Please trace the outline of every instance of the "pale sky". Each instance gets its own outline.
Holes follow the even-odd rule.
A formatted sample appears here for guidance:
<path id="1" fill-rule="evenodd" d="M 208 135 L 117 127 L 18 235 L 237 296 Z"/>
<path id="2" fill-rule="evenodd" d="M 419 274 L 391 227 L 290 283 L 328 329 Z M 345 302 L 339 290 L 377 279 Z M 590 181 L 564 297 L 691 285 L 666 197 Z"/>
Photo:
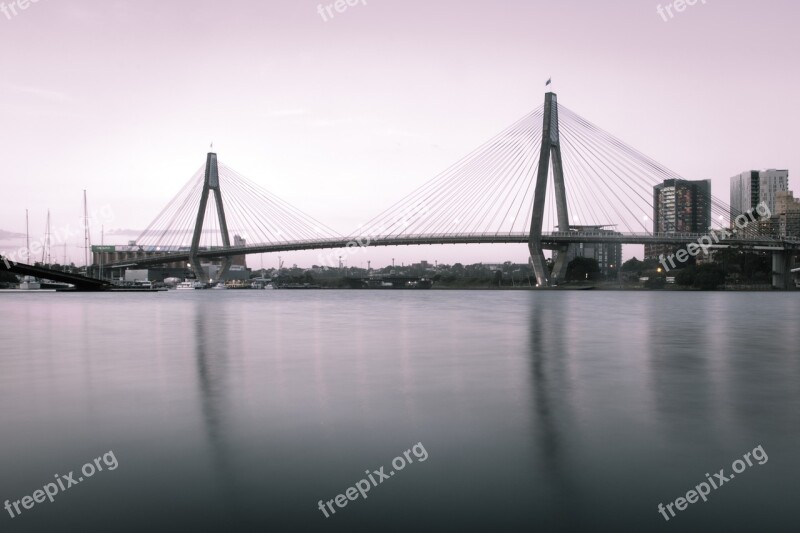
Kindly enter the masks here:
<path id="1" fill-rule="evenodd" d="M 123 244 L 146 226 L 204 162 L 211 141 L 222 162 L 345 235 L 542 103 L 545 79 L 552 76 L 561 103 L 689 179 L 713 179 L 713 195 L 728 201 L 728 177 L 749 169 L 789 168 L 791 188 L 800 195 L 800 156 L 796 136 L 800 115 L 798 100 L 800 3 L 790 0 L 702 0 L 665 22 L 656 9 L 658 2 L 639 0 L 578 1 L 366 0 L 324 21 L 316 0 L 135 0 L 42 0 L 0 16 L 0 145 L 3 149 L 3 199 L 0 214 L 0 249 L 13 249 L 21 241 L 3 238 L 3 232 L 24 233 L 24 208 L 30 209 L 32 238 L 41 238 L 48 207 L 55 227 L 76 226 L 82 211 L 82 191 L 87 188 L 91 211 L 114 211 L 105 227 L 137 230 L 131 235 L 106 236 L 105 242 Z M 350 264 L 418 261 L 473 262 L 526 261 L 526 246 L 452 246 L 368 251 L 352 258 Z M 284 255 L 288 264 L 312 265 L 318 252 Z M 68 256 L 78 263 L 80 235 L 69 242 Z"/>

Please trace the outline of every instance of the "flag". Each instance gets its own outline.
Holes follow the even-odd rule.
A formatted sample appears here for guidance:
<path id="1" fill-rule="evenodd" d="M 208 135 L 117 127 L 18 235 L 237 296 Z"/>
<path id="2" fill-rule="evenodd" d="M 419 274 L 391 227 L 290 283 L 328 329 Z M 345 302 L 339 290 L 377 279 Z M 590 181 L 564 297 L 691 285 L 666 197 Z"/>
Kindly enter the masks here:
<path id="1" fill-rule="evenodd" d="M 545 85 L 547 86 L 551 84 L 552 78 L 549 78 L 546 83 Z"/>

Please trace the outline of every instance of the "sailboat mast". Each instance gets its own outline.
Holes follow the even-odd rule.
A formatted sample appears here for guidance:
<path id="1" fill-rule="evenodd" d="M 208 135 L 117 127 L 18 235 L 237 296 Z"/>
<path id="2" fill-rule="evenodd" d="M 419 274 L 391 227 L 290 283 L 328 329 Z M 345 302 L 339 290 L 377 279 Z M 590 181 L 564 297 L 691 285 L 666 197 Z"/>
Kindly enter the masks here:
<path id="1" fill-rule="evenodd" d="M 47 214 L 47 218 L 45 234 L 45 240 L 44 245 L 42 251 L 42 263 L 49 266 L 51 262 L 50 237 L 50 211 L 48 208 Z"/>
<path id="2" fill-rule="evenodd" d="M 99 254 L 99 257 L 100 279 L 104 279 L 103 276 L 103 260 L 105 253 L 103 252 Z M 104 225 L 101 225 L 101 246 L 105 245 L 104 244 Z"/>
<path id="3" fill-rule="evenodd" d="M 85 233 L 84 237 L 85 261 L 86 269 L 89 265 L 90 235 L 88 213 L 87 200 L 86 189 L 84 189 L 83 205 L 84 209 L 84 229 Z"/>
<path id="4" fill-rule="evenodd" d="M 26 261 L 29 265 L 30 263 L 30 253 L 29 232 L 29 220 L 28 209 L 26 209 Z"/>

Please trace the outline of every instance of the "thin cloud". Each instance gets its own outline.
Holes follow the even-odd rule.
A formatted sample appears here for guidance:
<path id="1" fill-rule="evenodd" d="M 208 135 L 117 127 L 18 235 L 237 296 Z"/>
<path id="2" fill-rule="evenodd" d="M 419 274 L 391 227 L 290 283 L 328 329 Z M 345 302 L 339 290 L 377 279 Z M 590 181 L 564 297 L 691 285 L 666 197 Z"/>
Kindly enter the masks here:
<path id="1" fill-rule="evenodd" d="M 309 115 L 310 111 L 306 109 L 286 109 L 282 110 L 275 110 L 267 112 L 266 115 L 268 117 L 283 117 L 302 116 Z"/>
<path id="2" fill-rule="evenodd" d="M 388 129 L 383 132 L 384 136 L 393 137 L 397 137 L 413 139 L 423 140 L 427 138 L 419 134 L 406 131 L 392 129 Z"/>
<path id="3" fill-rule="evenodd" d="M 121 228 L 117 229 L 111 229 L 105 231 L 105 235 L 109 236 L 128 236 L 133 235 L 137 236 L 141 234 L 143 230 Z"/>
<path id="4" fill-rule="evenodd" d="M 16 240 L 17 239 L 24 238 L 25 234 L 18 233 L 14 232 L 11 232 L 0 229 L 0 241 Z"/>
<path id="5" fill-rule="evenodd" d="M 310 126 L 318 128 L 328 128 L 341 125 L 347 124 L 360 123 L 366 125 L 366 120 L 353 117 L 346 117 L 342 118 L 323 118 L 310 121 Z"/>
<path id="6" fill-rule="evenodd" d="M 0 86 L 5 91 L 28 95 L 43 100 L 60 103 L 71 102 L 74 101 L 70 96 L 63 92 L 29 86 L 24 86 L 2 83 Z"/>

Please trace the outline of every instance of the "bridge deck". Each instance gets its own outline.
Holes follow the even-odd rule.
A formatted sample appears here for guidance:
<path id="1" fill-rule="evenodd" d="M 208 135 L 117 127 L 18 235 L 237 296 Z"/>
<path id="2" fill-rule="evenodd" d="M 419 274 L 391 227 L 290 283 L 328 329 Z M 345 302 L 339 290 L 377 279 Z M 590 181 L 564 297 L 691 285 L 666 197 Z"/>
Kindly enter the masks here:
<path id="1" fill-rule="evenodd" d="M 444 234 L 337 238 L 252 245 L 223 249 L 199 250 L 197 256 L 206 259 L 252 254 L 366 246 L 401 246 L 455 244 L 528 244 L 529 238 L 528 233 L 508 233 L 482 234 Z M 646 244 L 689 244 L 710 236 L 706 234 L 682 233 L 656 234 L 621 234 L 617 235 L 598 232 L 550 232 L 542 235 L 542 242 L 545 248 L 554 249 L 561 245 L 575 243 Z M 800 249 L 800 239 L 781 239 L 766 237 L 752 237 L 732 235 L 724 239 L 720 238 L 711 248 L 734 246 L 752 249 L 779 251 L 787 249 Z M 155 265 L 189 260 L 189 251 L 167 253 L 140 259 L 111 262 L 105 266 L 112 268 Z"/>

